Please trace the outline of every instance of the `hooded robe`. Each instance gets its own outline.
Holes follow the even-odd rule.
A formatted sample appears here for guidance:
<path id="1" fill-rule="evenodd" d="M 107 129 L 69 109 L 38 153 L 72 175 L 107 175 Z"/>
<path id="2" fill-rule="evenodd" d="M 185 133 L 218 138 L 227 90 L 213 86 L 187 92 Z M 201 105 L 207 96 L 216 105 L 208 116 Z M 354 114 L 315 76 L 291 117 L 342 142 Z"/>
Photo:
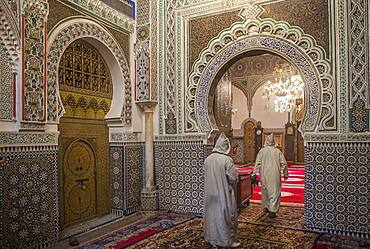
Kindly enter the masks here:
<path id="1" fill-rule="evenodd" d="M 218 139 L 211 155 L 206 158 L 204 165 L 205 188 L 204 209 L 204 240 L 214 245 L 227 247 L 233 244 L 236 240 L 236 236 L 237 224 L 236 220 L 237 212 L 237 207 L 234 192 L 234 185 L 236 184 L 238 175 L 231 157 L 227 155 L 230 150 L 230 143 L 227 137 L 222 133 Z"/>
<path id="2" fill-rule="evenodd" d="M 282 184 L 281 181 L 281 172 L 284 171 L 284 177 L 288 178 L 288 169 L 286 161 L 283 154 L 279 149 L 275 147 L 275 143 L 273 135 L 269 135 L 266 139 L 264 146 L 257 155 L 254 169 L 253 174 L 254 175 L 259 171 L 262 188 L 262 206 L 268 209 L 268 211 L 276 213 L 279 209 L 280 205 L 281 189 Z"/>

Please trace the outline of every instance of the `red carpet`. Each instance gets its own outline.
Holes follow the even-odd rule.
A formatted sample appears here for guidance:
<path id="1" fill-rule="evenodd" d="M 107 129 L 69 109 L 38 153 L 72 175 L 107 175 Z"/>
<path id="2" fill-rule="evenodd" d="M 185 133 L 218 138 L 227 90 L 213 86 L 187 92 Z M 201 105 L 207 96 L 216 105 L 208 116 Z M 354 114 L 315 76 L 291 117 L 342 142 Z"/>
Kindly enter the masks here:
<path id="1" fill-rule="evenodd" d="M 146 218 L 141 219 L 134 223 L 127 226 L 124 226 L 117 229 L 101 236 L 93 239 L 84 243 L 75 249 L 118 249 L 125 248 L 155 234 L 162 232 L 177 225 L 181 224 L 194 218 L 195 216 L 188 214 L 176 213 L 158 212 L 154 213 Z"/>
<path id="2" fill-rule="evenodd" d="M 304 205 L 304 165 L 289 165 L 288 169 L 289 175 L 288 180 L 282 180 L 282 190 L 281 203 L 282 205 L 287 204 L 287 205 L 291 204 Z M 259 187 L 253 187 L 253 195 L 251 199 L 252 202 L 261 202 L 261 183 L 259 182 Z M 245 167 L 241 168 L 238 168 L 238 172 L 239 171 L 254 169 L 251 167 Z M 258 176 L 258 180 L 260 180 Z"/>
<path id="3" fill-rule="evenodd" d="M 141 232 L 133 236 L 128 238 L 121 241 L 117 244 L 113 246 L 112 246 L 109 248 L 116 249 L 120 249 L 135 243 L 144 239 L 147 237 L 160 232 L 163 230 L 157 229 L 152 229 L 150 230 Z"/>

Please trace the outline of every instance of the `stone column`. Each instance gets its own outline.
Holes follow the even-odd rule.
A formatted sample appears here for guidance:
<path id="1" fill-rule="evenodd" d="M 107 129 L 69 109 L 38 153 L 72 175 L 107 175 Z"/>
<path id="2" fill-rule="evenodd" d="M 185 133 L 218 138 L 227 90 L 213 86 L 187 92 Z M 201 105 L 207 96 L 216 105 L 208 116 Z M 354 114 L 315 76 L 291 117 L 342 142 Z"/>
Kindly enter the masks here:
<path id="1" fill-rule="evenodd" d="M 154 146 L 153 141 L 154 143 L 153 134 L 153 118 L 154 106 L 150 105 L 146 105 L 144 108 L 145 116 L 145 184 L 144 189 L 147 191 L 151 191 L 155 190 L 154 175 L 154 159 L 153 161 Z"/>
<path id="2" fill-rule="evenodd" d="M 144 176 L 145 174 L 144 182 L 144 186 L 142 191 L 141 204 L 143 210 L 158 210 L 157 192 L 154 179 L 154 143 L 153 120 L 153 115 L 156 104 L 156 102 L 142 102 L 138 103 L 144 111 L 145 115 L 145 169 Z"/>

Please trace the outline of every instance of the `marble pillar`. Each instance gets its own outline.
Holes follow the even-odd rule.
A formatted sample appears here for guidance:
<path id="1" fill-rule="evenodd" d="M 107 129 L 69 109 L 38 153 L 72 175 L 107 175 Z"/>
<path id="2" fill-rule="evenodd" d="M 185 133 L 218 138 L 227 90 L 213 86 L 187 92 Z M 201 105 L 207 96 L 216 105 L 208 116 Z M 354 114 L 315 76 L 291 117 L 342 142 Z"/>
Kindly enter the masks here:
<path id="1" fill-rule="evenodd" d="M 153 119 L 153 115 L 156 104 L 156 102 L 143 102 L 139 104 L 144 111 L 145 115 L 145 161 L 144 184 L 141 197 L 142 210 L 158 210 L 158 203 L 157 190 L 155 185 L 154 176 L 154 142 Z"/>

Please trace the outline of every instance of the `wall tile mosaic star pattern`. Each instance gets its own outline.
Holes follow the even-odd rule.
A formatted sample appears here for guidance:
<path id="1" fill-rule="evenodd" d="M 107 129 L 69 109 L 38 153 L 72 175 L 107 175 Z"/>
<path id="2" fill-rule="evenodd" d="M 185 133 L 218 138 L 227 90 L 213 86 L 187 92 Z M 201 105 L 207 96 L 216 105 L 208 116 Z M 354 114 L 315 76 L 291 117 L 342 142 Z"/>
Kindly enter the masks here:
<path id="1" fill-rule="evenodd" d="M 181 141 L 177 142 L 155 142 L 155 173 L 156 181 L 159 191 L 159 209 L 166 210 L 195 213 L 199 214 L 203 213 L 203 200 L 204 190 L 203 169 L 203 165 L 205 157 L 205 147 L 201 141 Z"/>
<path id="2" fill-rule="evenodd" d="M 58 202 L 58 192 L 57 171 L 58 151 L 56 146 L 36 148 L 31 151 L 0 152 L 0 188 L 2 195 L 0 195 L 0 203 L 2 207 L 0 215 L 0 248 L 21 248 L 26 244 L 29 248 L 40 247 L 45 247 L 58 239 L 59 233 L 58 217 L 59 213 Z"/>
<path id="3" fill-rule="evenodd" d="M 125 144 L 111 146 L 110 150 L 110 154 L 112 194 L 112 207 L 114 211 L 120 214 L 125 215 L 138 211 L 141 207 L 141 194 L 143 178 L 144 156 L 144 145 L 140 143 L 129 143 Z"/>
<path id="4" fill-rule="evenodd" d="M 370 156 L 369 151 L 370 147 L 370 143 L 350 143 L 309 143 L 305 150 L 305 162 L 306 166 L 305 179 L 305 228 L 311 229 L 316 231 L 329 232 L 344 235 L 364 237 L 370 238 L 369 206 L 369 170 L 368 165 L 370 161 Z"/>

